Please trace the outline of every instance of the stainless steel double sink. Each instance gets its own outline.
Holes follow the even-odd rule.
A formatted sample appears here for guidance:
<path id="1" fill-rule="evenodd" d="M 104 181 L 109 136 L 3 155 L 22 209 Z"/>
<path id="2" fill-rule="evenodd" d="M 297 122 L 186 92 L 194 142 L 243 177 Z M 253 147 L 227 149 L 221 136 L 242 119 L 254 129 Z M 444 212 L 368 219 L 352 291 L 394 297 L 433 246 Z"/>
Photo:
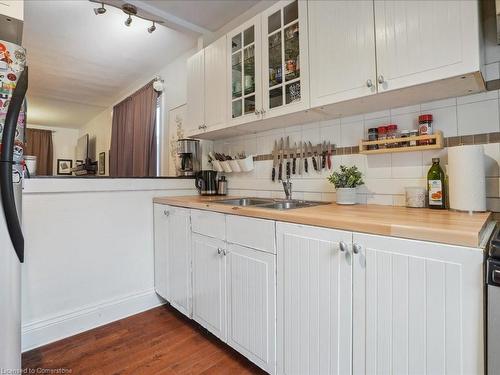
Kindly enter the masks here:
<path id="1" fill-rule="evenodd" d="M 327 202 L 323 202 L 302 200 L 285 200 L 275 199 L 257 198 L 253 198 L 243 197 L 245 198 L 229 199 L 215 201 L 211 203 L 216 203 L 244 207 L 254 207 L 270 209 L 281 210 L 286 210 L 302 208 L 328 204 Z"/>

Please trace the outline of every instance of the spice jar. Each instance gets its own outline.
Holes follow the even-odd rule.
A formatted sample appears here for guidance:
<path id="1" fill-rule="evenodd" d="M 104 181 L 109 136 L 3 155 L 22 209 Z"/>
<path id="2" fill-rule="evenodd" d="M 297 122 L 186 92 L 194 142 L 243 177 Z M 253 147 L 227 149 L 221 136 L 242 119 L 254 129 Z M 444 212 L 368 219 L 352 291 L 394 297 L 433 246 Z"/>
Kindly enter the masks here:
<path id="1" fill-rule="evenodd" d="M 410 135 L 410 131 L 408 130 L 402 130 L 400 134 L 400 137 L 403 138 L 408 138 Z M 406 140 L 399 142 L 399 146 L 402 147 L 408 147 L 410 146 L 410 142 L 409 140 Z"/>
<path id="2" fill-rule="evenodd" d="M 411 137 L 415 137 L 419 135 L 419 131 L 417 130 L 410 130 L 409 136 Z M 413 146 L 417 146 L 417 141 L 415 140 L 410 140 L 409 142 L 409 146 L 411 147 Z"/>
<path id="3" fill-rule="evenodd" d="M 387 139 L 387 130 L 386 126 L 380 126 L 377 128 L 378 134 L 378 140 L 383 140 Z M 386 148 L 386 144 L 379 144 L 378 147 L 379 148 L 381 149 Z"/>
<path id="4" fill-rule="evenodd" d="M 432 114 L 423 114 L 418 117 L 419 127 L 418 126 L 419 135 L 429 135 L 433 134 L 433 128 L 432 126 L 433 118 Z M 434 140 L 421 140 L 417 143 L 420 145 L 425 145 L 432 144 Z"/>
<path id="5" fill-rule="evenodd" d="M 389 124 L 386 128 L 387 129 L 386 138 L 389 139 L 394 139 L 399 138 L 399 133 L 397 129 L 397 125 L 393 124 Z M 398 144 L 396 143 L 387 143 L 387 147 L 390 148 L 398 147 Z"/>
<path id="6" fill-rule="evenodd" d="M 378 129 L 376 128 L 372 128 L 368 129 L 368 140 L 370 141 L 374 141 L 378 140 Z M 378 145 L 370 145 L 366 148 L 369 150 L 373 150 L 378 149 Z"/>

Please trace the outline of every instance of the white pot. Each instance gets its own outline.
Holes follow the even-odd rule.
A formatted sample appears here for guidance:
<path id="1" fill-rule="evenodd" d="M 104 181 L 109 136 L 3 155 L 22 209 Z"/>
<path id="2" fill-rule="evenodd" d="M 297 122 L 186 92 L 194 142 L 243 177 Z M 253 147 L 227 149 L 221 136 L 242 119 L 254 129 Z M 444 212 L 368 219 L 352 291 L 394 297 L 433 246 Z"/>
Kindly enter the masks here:
<path id="1" fill-rule="evenodd" d="M 346 205 L 353 205 L 357 203 L 357 199 L 356 188 L 339 188 L 337 189 L 336 190 L 336 200 L 337 204 Z"/>

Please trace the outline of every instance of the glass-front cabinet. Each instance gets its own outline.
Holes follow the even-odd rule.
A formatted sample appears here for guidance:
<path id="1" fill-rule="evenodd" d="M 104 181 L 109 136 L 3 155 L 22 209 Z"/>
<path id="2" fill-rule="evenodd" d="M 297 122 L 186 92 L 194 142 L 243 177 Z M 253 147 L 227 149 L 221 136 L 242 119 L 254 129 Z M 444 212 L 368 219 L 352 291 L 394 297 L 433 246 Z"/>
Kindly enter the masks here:
<path id="1" fill-rule="evenodd" d="M 260 22 L 260 16 L 258 16 L 234 30 L 227 36 L 229 62 L 228 69 L 230 75 L 228 81 L 230 84 L 229 122 L 234 125 L 260 119 L 262 116 L 262 88 L 261 84 L 262 74 L 261 55 L 262 47 L 261 43 Z"/>
<path id="2" fill-rule="evenodd" d="M 264 118 L 293 112 L 308 108 L 309 102 L 309 93 L 307 39 L 307 1 L 280 1 L 262 14 L 262 38 L 263 54 L 262 58 L 263 72 L 263 100 Z"/>

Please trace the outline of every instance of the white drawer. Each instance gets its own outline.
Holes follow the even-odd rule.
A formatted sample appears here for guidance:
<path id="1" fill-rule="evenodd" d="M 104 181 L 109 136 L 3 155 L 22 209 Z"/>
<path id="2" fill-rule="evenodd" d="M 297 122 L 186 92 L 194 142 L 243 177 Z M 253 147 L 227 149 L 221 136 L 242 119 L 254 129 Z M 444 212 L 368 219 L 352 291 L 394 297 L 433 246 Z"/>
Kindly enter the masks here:
<path id="1" fill-rule="evenodd" d="M 201 210 L 191 210 L 191 217 L 192 231 L 196 233 L 219 239 L 224 240 L 226 239 L 225 216 L 224 214 Z"/>
<path id="2" fill-rule="evenodd" d="M 232 215 L 227 215 L 226 220 L 226 225 L 227 241 L 231 243 L 242 245 L 251 248 L 274 254 L 276 253 L 275 240 L 275 222 L 270 220 L 261 219 Z"/>

